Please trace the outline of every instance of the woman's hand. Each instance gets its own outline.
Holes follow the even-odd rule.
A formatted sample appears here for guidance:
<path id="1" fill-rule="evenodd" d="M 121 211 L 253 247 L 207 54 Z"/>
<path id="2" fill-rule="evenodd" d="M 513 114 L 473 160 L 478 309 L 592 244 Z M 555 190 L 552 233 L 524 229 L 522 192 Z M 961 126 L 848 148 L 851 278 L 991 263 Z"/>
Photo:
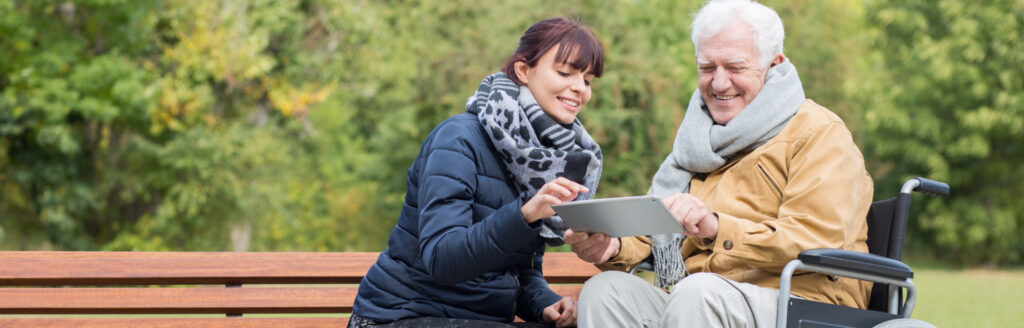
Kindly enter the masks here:
<path id="1" fill-rule="evenodd" d="M 564 297 L 563 299 L 549 306 L 544 309 L 542 314 L 544 322 L 555 323 L 555 327 L 568 327 L 575 326 L 577 321 L 576 304 L 572 297 Z"/>
<path id="2" fill-rule="evenodd" d="M 589 188 L 563 177 L 559 177 L 554 180 L 543 185 L 534 196 L 523 205 L 521 209 L 524 218 L 527 223 L 532 223 L 542 218 L 549 217 L 556 214 L 550 205 L 557 204 L 575 199 L 580 192 L 589 192 Z"/>

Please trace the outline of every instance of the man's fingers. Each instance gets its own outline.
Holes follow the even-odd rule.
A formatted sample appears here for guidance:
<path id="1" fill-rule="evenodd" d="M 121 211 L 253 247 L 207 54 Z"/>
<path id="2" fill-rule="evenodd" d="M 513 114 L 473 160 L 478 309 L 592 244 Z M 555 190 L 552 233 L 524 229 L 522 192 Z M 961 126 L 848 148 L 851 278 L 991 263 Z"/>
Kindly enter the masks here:
<path id="1" fill-rule="evenodd" d="M 605 261 L 609 254 L 614 252 L 608 252 L 611 244 L 611 238 L 606 235 L 599 233 L 576 232 L 567 230 L 564 237 L 566 242 L 571 245 L 570 248 L 582 260 L 593 263 L 599 263 Z"/>
<path id="2" fill-rule="evenodd" d="M 672 213 L 675 219 L 685 226 L 685 221 L 686 209 L 682 206 L 681 202 L 674 202 L 670 208 L 669 206 L 670 213 Z"/>
<path id="3" fill-rule="evenodd" d="M 586 257 L 588 261 L 595 262 L 603 262 L 609 254 L 610 242 L 604 243 L 586 243 L 586 245 L 580 245 L 579 251 L 577 253 Z"/>
<path id="4" fill-rule="evenodd" d="M 576 232 L 571 229 L 567 229 L 563 237 L 566 243 L 571 244 L 576 244 L 584 241 L 588 239 L 588 233 L 584 232 Z"/>
<path id="5" fill-rule="evenodd" d="M 699 233 L 700 229 L 699 227 L 700 219 L 694 216 L 695 212 L 691 207 L 684 215 L 683 220 L 684 224 L 683 225 L 687 232 L 690 233 L 695 234 Z"/>
<path id="6" fill-rule="evenodd" d="M 590 262 L 594 262 L 599 261 L 602 254 L 603 253 L 599 250 L 594 249 L 594 247 L 590 247 L 586 248 L 581 248 L 574 250 L 578 255 L 580 257 L 586 261 Z"/>
<path id="7" fill-rule="evenodd" d="M 602 234 L 591 234 L 586 240 L 576 245 L 582 250 L 588 250 L 596 248 L 602 248 L 607 247 L 607 239 L 602 240 L 600 236 L 598 236 Z"/>
<path id="8" fill-rule="evenodd" d="M 574 250 L 575 251 L 583 255 L 592 256 L 594 252 L 592 250 L 595 246 L 591 243 L 587 242 L 585 243 L 581 243 L 573 246 Z"/>

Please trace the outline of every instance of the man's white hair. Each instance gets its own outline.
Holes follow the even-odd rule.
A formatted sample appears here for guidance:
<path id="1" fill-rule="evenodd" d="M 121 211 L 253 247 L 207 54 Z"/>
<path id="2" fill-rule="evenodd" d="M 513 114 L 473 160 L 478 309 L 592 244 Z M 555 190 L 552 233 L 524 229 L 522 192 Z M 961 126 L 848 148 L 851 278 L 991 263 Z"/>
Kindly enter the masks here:
<path id="1" fill-rule="evenodd" d="M 774 55 L 783 52 L 783 43 L 785 35 L 783 24 L 776 11 L 753 0 L 711 0 L 698 11 L 691 26 L 692 32 L 692 41 L 695 47 L 695 53 L 699 53 L 700 41 L 715 35 L 738 19 L 750 26 L 757 48 L 761 67 L 766 67 Z"/>

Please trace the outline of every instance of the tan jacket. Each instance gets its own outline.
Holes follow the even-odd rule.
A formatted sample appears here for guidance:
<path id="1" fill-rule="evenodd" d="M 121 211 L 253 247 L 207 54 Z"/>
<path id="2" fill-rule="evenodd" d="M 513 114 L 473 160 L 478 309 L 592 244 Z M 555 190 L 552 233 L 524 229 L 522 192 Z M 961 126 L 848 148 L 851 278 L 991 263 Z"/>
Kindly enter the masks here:
<path id="1" fill-rule="evenodd" d="M 714 241 L 687 237 L 681 249 L 689 272 L 715 272 L 733 280 L 778 289 L 780 273 L 788 261 L 795 259 L 801 251 L 818 248 L 835 248 L 867 252 L 866 238 L 867 234 L 866 215 L 872 199 L 873 181 L 866 171 L 863 158 L 848 129 L 838 116 L 808 99 L 779 134 L 749 154 L 738 156 L 716 171 L 704 176 L 698 175 L 691 180 L 690 193 L 702 201 L 719 216 L 719 233 Z M 793 278 L 792 294 L 808 299 L 862 308 L 866 307 L 871 284 L 847 278 L 831 280 L 825 275 L 797 271 Z M 617 256 L 599 267 L 603 269 L 627 270 L 650 255 L 650 241 L 644 237 L 621 238 L 622 248 Z"/>

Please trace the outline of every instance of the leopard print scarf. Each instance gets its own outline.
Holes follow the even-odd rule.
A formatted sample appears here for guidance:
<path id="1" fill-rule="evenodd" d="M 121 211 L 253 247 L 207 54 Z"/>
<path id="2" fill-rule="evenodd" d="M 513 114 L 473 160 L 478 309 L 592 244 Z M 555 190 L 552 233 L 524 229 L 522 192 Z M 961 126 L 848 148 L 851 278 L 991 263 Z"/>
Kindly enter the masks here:
<path id="1" fill-rule="evenodd" d="M 567 125 L 560 124 L 544 112 L 526 87 L 517 85 L 503 73 L 499 72 L 486 77 L 481 83 L 476 93 L 467 100 L 466 108 L 468 112 L 477 115 L 520 192 L 524 192 L 531 198 L 545 183 L 562 176 L 586 186 L 591 192 L 579 194 L 576 200 L 592 199 L 597 188 L 602 168 L 602 157 L 599 145 L 592 139 L 578 119 Z M 567 227 L 560 217 L 556 215 L 543 220 L 541 235 L 549 245 L 556 246 L 564 244 L 562 237 Z"/>

